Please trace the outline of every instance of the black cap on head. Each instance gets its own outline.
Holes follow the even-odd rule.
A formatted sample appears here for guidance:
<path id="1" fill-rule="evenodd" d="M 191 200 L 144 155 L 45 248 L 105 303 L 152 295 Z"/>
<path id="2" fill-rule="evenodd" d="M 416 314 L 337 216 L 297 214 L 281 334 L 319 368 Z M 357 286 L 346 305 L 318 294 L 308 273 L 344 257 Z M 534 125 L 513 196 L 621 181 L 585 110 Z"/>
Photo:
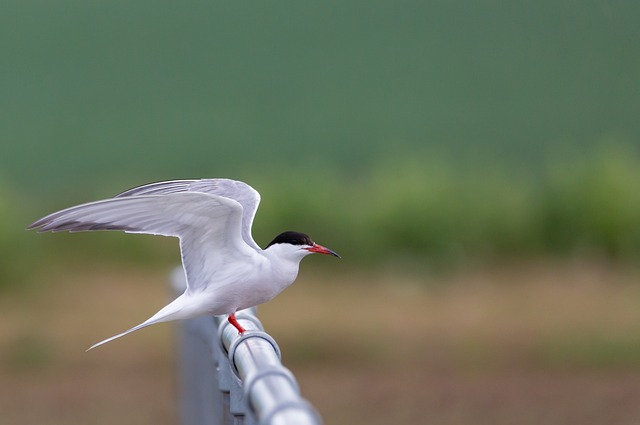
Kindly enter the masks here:
<path id="1" fill-rule="evenodd" d="M 287 231 L 282 233 L 277 236 L 269 243 L 265 249 L 272 245 L 282 243 L 287 243 L 293 245 L 306 245 L 311 246 L 314 244 L 310 237 L 303 233 L 292 231 Z"/>

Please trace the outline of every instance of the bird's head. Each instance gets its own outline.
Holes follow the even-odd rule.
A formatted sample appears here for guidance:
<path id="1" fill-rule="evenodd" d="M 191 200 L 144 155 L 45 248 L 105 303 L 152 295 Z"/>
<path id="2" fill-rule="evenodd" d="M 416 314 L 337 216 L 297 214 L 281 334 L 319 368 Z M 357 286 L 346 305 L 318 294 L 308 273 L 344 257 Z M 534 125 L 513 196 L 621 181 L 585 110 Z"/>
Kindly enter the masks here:
<path id="1" fill-rule="evenodd" d="M 340 258 L 340 256 L 335 252 L 312 241 L 310 237 L 306 234 L 292 231 L 287 231 L 280 234 L 272 241 L 268 244 L 265 250 L 271 248 L 279 250 L 284 255 L 302 259 L 303 257 L 312 253 L 317 253 L 331 255 Z"/>

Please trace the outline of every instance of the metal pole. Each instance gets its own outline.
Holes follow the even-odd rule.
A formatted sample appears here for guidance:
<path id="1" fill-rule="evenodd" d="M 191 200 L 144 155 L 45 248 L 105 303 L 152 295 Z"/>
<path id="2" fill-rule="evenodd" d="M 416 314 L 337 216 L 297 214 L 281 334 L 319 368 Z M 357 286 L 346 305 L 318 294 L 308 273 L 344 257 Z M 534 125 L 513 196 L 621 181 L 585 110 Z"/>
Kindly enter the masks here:
<path id="1" fill-rule="evenodd" d="M 299 387 L 293 374 L 281 364 L 280 350 L 274 339 L 264 331 L 254 309 L 240 311 L 235 316 L 247 331 L 241 335 L 228 322 L 225 317 L 206 317 L 182 321 L 179 343 L 179 365 L 182 419 L 185 425 L 322 425 L 321 418 L 309 402 L 301 397 Z M 184 275 L 181 269 L 172 275 L 172 284 L 178 294 L 184 290 Z"/>

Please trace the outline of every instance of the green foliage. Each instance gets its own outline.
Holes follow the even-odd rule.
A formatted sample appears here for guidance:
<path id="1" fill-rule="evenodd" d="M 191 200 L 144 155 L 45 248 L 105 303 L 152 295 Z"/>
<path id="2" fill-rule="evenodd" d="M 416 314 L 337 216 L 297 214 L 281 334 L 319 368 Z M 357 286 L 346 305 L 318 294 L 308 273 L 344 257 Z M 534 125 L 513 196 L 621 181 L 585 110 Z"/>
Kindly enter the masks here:
<path id="1" fill-rule="evenodd" d="M 552 159 L 539 176 L 532 176 L 500 163 L 490 166 L 456 166 L 450 162 L 414 157 L 390 161 L 355 179 L 346 177 L 336 171 L 314 172 L 299 178 L 299 172 L 291 171 L 292 178 L 278 180 L 264 185 L 265 198 L 270 204 L 268 215 L 269 229 L 292 225 L 317 235 L 350 260 L 367 262 L 394 259 L 407 256 L 434 264 L 459 264 L 466 261 L 481 261 L 528 256 L 577 255 L 599 255 L 614 259 L 634 259 L 640 252 L 640 162 L 633 150 L 617 145 L 606 145 L 595 152 L 567 160 Z"/>
<path id="2" fill-rule="evenodd" d="M 380 0 L 305 2 L 290 0 L 266 3 L 196 0 L 181 4 L 151 0 L 95 2 L 60 0 L 47 2 L 5 1 L 0 16 L 3 73 L 0 82 L 1 173 L 28 191 L 59 200 L 118 175 L 133 182 L 180 177 L 239 175 L 238 169 L 324 161 L 339 167 L 365 169 L 388 155 L 411 155 L 425 147 L 460 157 L 489 159 L 496 162 L 523 161 L 537 166 L 546 149 L 560 138 L 578 152 L 613 131 L 640 142 L 640 104 L 638 71 L 640 60 L 634 40 L 640 39 L 639 2 L 581 2 L 579 12 L 572 4 L 550 0 L 505 4 L 501 2 L 391 2 Z"/>
<path id="3" fill-rule="evenodd" d="M 338 251 L 349 265 L 378 264 L 396 261 L 412 261 L 417 264 L 438 267 L 537 256 L 602 256 L 616 260 L 635 260 L 640 254 L 640 161 L 634 150 L 618 145 L 605 145 L 601 149 L 570 160 L 550 160 L 541 175 L 532 176 L 502 164 L 495 164 L 491 167 L 459 165 L 432 157 L 426 160 L 418 156 L 388 161 L 363 173 L 346 173 L 330 167 L 307 170 L 293 167 L 269 174 L 269 179 L 246 179 L 262 193 L 263 201 L 254 226 L 254 233 L 259 244 L 265 246 L 277 232 L 288 230 L 306 231 L 320 243 Z M 25 217 L 36 218 L 32 212 L 26 215 L 21 203 L 4 190 L 0 212 L 1 281 L 4 286 L 28 272 L 44 258 L 64 264 L 90 260 L 141 262 L 161 264 L 178 260 L 177 245 L 173 240 L 149 236 L 114 234 L 37 235 L 24 232 Z"/>
<path id="4" fill-rule="evenodd" d="M 636 76 L 640 58 L 632 41 L 640 35 L 636 2 L 619 2 L 605 11 L 597 4 L 581 5 L 579 18 L 572 7 L 550 0 L 507 7 L 498 2 L 411 2 L 391 7 L 384 1 L 254 3 L 195 1 L 180 7 L 171 2 L 83 2 L 65 0 L 58 2 L 8 2 L 0 17 L 4 43 L 0 106 L 3 142 L 0 171 L 13 192 L 0 187 L 0 287 L 18 282 L 46 257 L 63 265 L 88 259 L 147 262 L 177 259 L 174 241 L 132 235 L 38 235 L 22 231 L 29 221 L 58 208 L 107 196 L 136 183 L 170 178 L 227 176 L 248 181 L 265 196 L 254 232 L 263 246 L 280 230 L 300 229 L 340 252 L 348 265 L 412 258 L 419 264 L 455 265 L 469 261 L 491 261 L 509 256 L 594 254 L 630 260 L 639 254 L 639 162 L 634 151 L 612 143 L 587 154 L 604 134 L 621 135 L 640 147 L 639 101 Z M 560 140 L 568 151 L 545 162 L 545 153 Z M 17 194 L 28 193 L 42 204 L 29 206 Z"/>
<path id="5" fill-rule="evenodd" d="M 637 254 L 640 247 L 640 195 L 638 189 L 640 182 L 640 162 L 634 152 L 614 145 L 602 149 L 585 160 L 579 160 L 569 164 L 556 163 L 551 166 L 547 181 L 541 220 L 541 232 L 544 246 L 555 251 L 569 251 L 578 248 L 585 248 L 595 250 L 612 257 L 627 257 Z"/>
<path id="6" fill-rule="evenodd" d="M 34 266 L 31 260 L 40 258 L 41 250 L 25 233 L 24 228 L 28 225 L 24 221 L 26 206 L 23 200 L 0 183 L 0 290 L 6 287 L 23 285 L 25 271 L 32 270 Z"/>

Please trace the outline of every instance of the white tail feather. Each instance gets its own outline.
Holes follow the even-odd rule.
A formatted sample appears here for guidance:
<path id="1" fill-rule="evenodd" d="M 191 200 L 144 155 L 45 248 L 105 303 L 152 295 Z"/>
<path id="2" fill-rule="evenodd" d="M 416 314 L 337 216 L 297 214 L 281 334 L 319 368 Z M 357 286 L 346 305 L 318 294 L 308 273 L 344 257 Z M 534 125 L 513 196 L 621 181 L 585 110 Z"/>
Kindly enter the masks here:
<path id="1" fill-rule="evenodd" d="M 88 348 L 86 351 L 87 352 L 97 347 L 119 338 L 140 329 L 151 325 L 158 322 L 153 321 L 155 322 L 145 322 L 134 327 L 121 333 L 114 336 L 110 337 L 95 344 Z"/>
<path id="2" fill-rule="evenodd" d="M 133 332 L 153 324 L 192 317 L 199 315 L 191 309 L 184 307 L 189 305 L 191 301 L 187 295 L 183 294 L 144 322 L 128 330 L 99 342 L 90 347 L 85 351 L 89 351 L 97 347 L 119 338 Z"/>

